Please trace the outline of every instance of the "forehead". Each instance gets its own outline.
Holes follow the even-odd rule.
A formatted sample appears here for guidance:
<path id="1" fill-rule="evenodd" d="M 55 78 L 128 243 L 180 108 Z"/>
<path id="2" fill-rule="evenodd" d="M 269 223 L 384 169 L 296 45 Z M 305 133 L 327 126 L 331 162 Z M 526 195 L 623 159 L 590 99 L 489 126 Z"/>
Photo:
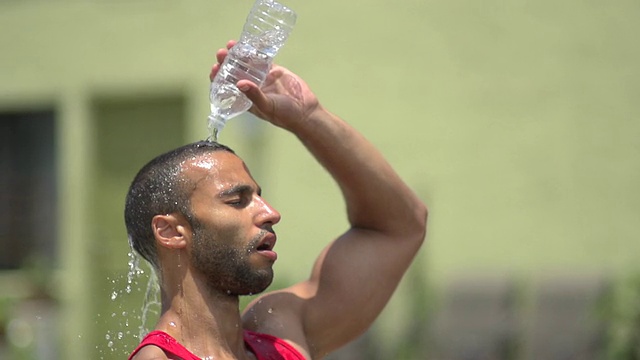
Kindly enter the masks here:
<path id="1" fill-rule="evenodd" d="M 255 184 L 248 169 L 242 160 L 234 154 L 226 151 L 214 151 L 214 152 L 198 155 L 188 160 L 182 164 L 182 171 L 186 178 L 194 182 L 196 190 L 200 188 L 212 188 L 217 191 L 221 191 L 239 184 Z"/>

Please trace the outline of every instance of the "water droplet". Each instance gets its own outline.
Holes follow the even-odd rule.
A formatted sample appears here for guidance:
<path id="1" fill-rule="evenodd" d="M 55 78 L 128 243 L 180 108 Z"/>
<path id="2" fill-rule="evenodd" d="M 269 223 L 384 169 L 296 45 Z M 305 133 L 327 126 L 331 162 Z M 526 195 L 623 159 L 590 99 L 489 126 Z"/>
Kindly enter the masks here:
<path id="1" fill-rule="evenodd" d="M 112 348 L 114 344 L 113 341 L 109 341 L 107 345 L 109 348 Z"/>
<path id="2" fill-rule="evenodd" d="M 116 291 L 113 291 L 111 295 L 111 300 L 115 300 L 116 299 L 118 295 Z"/>
<path id="3" fill-rule="evenodd" d="M 175 322 L 171 321 L 169 324 L 169 326 L 173 327 L 177 327 L 176 326 Z"/>
<path id="4" fill-rule="evenodd" d="M 110 334 L 106 334 L 105 337 L 106 340 L 110 340 L 111 338 Z"/>
<path id="5" fill-rule="evenodd" d="M 274 313 L 273 312 L 273 309 L 271 308 L 269 308 L 267 312 L 270 314 Z"/>
<path id="6" fill-rule="evenodd" d="M 119 340 L 123 339 L 124 335 L 122 332 L 118 332 L 117 337 Z"/>
<path id="7" fill-rule="evenodd" d="M 140 320 L 139 333 L 137 337 L 141 339 L 149 332 L 146 327 L 147 323 L 147 318 L 150 312 L 158 315 L 160 306 L 158 278 L 151 267 L 151 273 L 149 276 L 145 293 L 143 305 L 141 315 L 137 318 Z"/>

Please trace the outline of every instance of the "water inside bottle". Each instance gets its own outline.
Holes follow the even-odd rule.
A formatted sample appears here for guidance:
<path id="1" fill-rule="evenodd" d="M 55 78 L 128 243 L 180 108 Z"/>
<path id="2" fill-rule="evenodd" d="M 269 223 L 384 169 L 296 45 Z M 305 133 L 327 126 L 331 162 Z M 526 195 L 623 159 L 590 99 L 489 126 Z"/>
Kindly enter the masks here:
<path id="1" fill-rule="evenodd" d="M 245 112 L 251 107 L 252 103 L 236 86 L 238 80 L 247 79 L 259 85 L 263 83 L 270 69 L 272 60 L 287 38 L 287 30 L 275 24 L 273 29 L 263 31 L 258 34 L 245 34 L 239 42 L 230 50 L 228 55 L 210 86 L 210 101 L 211 111 L 208 119 L 209 141 L 217 141 L 220 133 L 228 120 Z"/>
<path id="2" fill-rule="evenodd" d="M 209 129 L 212 140 L 217 141 L 217 136 L 224 126 L 227 120 L 241 114 L 249 109 L 252 103 L 237 87 L 236 85 L 239 80 L 246 79 L 256 83 L 261 83 L 265 76 L 269 68 L 268 62 L 260 60 L 245 49 L 247 47 L 243 45 L 238 49 L 233 49 L 228 56 L 210 86 L 210 114 L 208 118 Z"/>
<path id="3" fill-rule="evenodd" d="M 208 119 L 209 141 L 218 141 L 218 136 L 226 124 L 227 120 L 244 112 L 250 108 L 251 102 L 238 90 L 236 86 L 231 83 L 225 83 L 224 78 L 217 79 L 211 84 L 210 97 L 211 111 Z"/>

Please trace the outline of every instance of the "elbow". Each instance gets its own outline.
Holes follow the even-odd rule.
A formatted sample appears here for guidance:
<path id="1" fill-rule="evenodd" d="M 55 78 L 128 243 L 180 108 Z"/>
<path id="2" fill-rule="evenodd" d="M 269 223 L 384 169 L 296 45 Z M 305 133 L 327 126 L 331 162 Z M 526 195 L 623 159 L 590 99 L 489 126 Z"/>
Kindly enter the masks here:
<path id="1" fill-rule="evenodd" d="M 415 243 L 415 245 L 419 248 L 425 241 L 427 229 L 427 223 L 429 211 L 425 204 L 418 200 L 412 208 L 411 216 L 405 225 L 404 229 L 406 232 L 405 237 Z"/>
<path id="2" fill-rule="evenodd" d="M 416 237 L 417 236 L 421 245 L 424 242 L 426 237 L 427 226 L 429 211 L 427 207 L 424 203 L 420 202 L 416 207 L 416 213 L 417 223 L 416 227 L 417 231 Z"/>

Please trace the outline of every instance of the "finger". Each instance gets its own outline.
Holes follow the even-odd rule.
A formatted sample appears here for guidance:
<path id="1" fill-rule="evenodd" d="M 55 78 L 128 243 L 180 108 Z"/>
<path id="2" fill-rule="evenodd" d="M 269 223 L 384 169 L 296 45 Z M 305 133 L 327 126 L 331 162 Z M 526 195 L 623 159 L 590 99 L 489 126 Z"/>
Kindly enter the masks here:
<path id="1" fill-rule="evenodd" d="M 216 75 L 220 68 L 220 64 L 214 64 L 212 67 L 211 71 L 209 75 L 210 81 L 213 81 Z"/>
<path id="2" fill-rule="evenodd" d="M 213 65 L 213 66 L 209 75 L 210 80 L 212 81 L 219 70 L 220 68 L 220 64 L 222 64 L 228 54 L 229 50 L 230 49 L 235 45 L 237 41 L 233 40 L 229 40 L 226 45 L 226 48 L 222 48 L 217 51 L 216 54 L 216 59 L 218 63 Z"/>
<path id="3" fill-rule="evenodd" d="M 252 102 L 254 106 L 262 112 L 269 112 L 268 107 L 270 106 L 270 102 L 266 95 L 263 93 L 257 85 L 249 80 L 240 80 L 237 84 L 238 89 L 244 93 Z"/>
<path id="4" fill-rule="evenodd" d="M 224 60 L 228 54 L 228 50 L 226 49 L 219 49 L 216 53 L 216 58 L 218 63 L 223 63 L 224 61 Z"/>

